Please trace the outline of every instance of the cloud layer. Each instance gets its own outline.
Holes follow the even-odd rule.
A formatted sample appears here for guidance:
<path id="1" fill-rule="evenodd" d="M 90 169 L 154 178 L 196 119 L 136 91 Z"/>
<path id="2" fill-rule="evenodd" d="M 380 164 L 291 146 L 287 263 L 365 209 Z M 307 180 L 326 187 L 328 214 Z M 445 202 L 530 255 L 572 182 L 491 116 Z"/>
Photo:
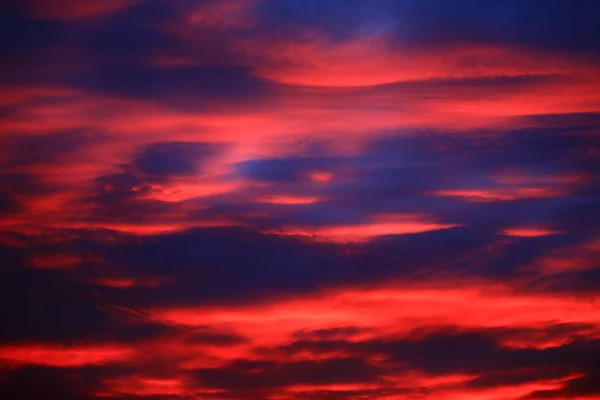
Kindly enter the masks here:
<path id="1" fill-rule="evenodd" d="M 239 0 L 114 0 L 108 1 L 30 0 L 8 2 L 0 7 L 0 48 L 6 59 L 0 66 L 0 315 L 0 397 L 39 400 L 278 399 L 600 400 L 600 95 L 600 5 L 594 1 L 537 1 Z"/>

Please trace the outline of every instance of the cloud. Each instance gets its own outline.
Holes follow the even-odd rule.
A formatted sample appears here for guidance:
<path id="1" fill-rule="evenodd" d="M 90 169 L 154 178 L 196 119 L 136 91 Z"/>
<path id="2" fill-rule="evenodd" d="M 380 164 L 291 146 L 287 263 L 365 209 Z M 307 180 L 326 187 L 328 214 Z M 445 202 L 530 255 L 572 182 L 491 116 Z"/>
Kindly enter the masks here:
<path id="1" fill-rule="evenodd" d="M 128 349 L 104 347 L 79 348 L 71 349 L 67 347 L 58 347 L 34 345 L 32 346 L 7 346 L 0 349 L 0 358 L 18 364 L 47 365 L 61 367 L 101 364 L 127 359 L 131 351 Z"/>
<path id="2" fill-rule="evenodd" d="M 600 316 L 598 306 L 600 122 L 597 3 L 589 1 L 482 1 L 478 2 L 314 0 L 56 1 L 3 2 L 0 45 L 6 60 L 0 67 L 0 287 L 0 397 L 41 399 L 340 399 L 591 399 L 597 397 Z"/>
<path id="3" fill-rule="evenodd" d="M 281 2 L 274 0 L 261 3 L 255 14 L 271 21 L 275 29 L 296 33 L 293 28 L 317 29 L 336 39 L 340 39 L 372 33 L 391 33 L 399 43 L 412 46 L 438 46 L 461 42 L 474 43 L 478 42 L 517 45 L 529 45 L 537 49 L 593 51 L 599 40 L 598 31 L 592 23 L 600 11 L 593 3 L 576 4 L 561 0 L 553 1 L 543 7 L 532 1 L 523 2 L 513 1 L 505 2 L 485 1 L 474 4 L 465 1 L 452 5 L 440 5 L 433 1 L 419 2 L 382 0 L 366 4 L 359 1 L 345 2 L 334 0 L 322 2 L 315 1 L 299 2 L 293 0 Z"/>
<path id="4" fill-rule="evenodd" d="M 348 383 L 358 383 L 377 379 L 378 374 L 361 360 L 348 358 L 350 359 L 338 359 L 319 362 L 306 361 L 302 362 L 293 362 L 280 365 L 270 362 L 235 362 L 221 369 L 207 370 L 195 370 L 194 374 L 200 382 L 209 387 L 236 389 L 275 388 L 279 386 L 288 386 L 292 383 L 299 384 L 325 384 Z"/>
<path id="5" fill-rule="evenodd" d="M 27 268 L 24 250 L 3 246 L 2 253 L 6 263 L 2 270 L 3 279 L 2 294 L 3 303 L 10 305 L 2 310 L 3 317 L 12 322 L 0 335 L 3 344 L 16 345 L 18 342 L 60 344 L 83 343 L 95 340 L 100 341 L 108 341 L 115 339 L 126 341 L 139 340 L 145 337 L 152 337 L 165 332 L 165 328 L 156 324 L 140 323 L 122 324 L 124 317 L 107 310 L 108 304 L 99 303 L 95 297 L 102 293 L 86 285 L 82 285 L 64 272 L 42 268 Z M 60 354 L 60 348 L 52 347 L 56 353 Z M 30 354 L 35 357 L 35 351 Z M 29 352 L 23 351 L 24 356 Z M 49 358 L 42 355 L 42 359 Z"/>
<path id="6" fill-rule="evenodd" d="M 147 146 L 143 151 L 136 156 L 133 162 L 133 166 L 142 174 L 153 178 L 187 176 L 194 174 L 198 170 L 199 166 L 208 157 L 215 154 L 217 149 L 211 144 L 177 142 L 163 142 Z"/>
<path id="7" fill-rule="evenodd" d="M 103 16 L 116 12 L 136 3 L 136 0 L 118 0 L 100 1 L 94 0 L 83 4 L 79 2 L 70 0 L 63 0 L 58 2 L 50 2 L 46 0 L 29 0 L 27 6 L 30 12 L 38 18 L 47 19 L 67 20 Z"/>

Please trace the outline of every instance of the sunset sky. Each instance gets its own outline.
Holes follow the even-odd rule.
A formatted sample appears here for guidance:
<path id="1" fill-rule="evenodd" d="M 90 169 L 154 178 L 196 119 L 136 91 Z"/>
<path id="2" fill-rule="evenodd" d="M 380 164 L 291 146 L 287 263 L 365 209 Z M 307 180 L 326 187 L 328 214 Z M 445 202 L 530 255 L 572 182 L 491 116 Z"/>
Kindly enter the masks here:
<path id="1" fill-rule="evenodd" d="M 600 0 L 4 0 L 0 12 L 0 400 L 600 400 Z"/>

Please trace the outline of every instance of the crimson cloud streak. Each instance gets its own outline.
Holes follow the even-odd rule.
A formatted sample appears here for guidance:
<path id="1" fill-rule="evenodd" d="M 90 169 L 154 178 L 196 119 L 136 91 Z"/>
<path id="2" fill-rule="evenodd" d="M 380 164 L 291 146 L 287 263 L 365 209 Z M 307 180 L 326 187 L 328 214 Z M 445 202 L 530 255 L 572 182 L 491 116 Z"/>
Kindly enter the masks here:
<path id="1" fill-rule="evenodd" d="M 60 400 L 325 399 L 440 400 L 600 400 L 600 3 L 593 0 L 7 0 L 0 7 L 0 265 L 0 399 Z"/>

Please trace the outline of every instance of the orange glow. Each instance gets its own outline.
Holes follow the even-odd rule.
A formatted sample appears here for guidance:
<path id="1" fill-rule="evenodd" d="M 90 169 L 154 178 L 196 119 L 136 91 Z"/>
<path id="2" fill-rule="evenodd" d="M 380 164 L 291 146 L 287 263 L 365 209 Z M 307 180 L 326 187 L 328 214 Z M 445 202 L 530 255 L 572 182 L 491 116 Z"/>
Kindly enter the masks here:
<path id="1" fill-rule="evenodd" d="M 68 254 L 56 254 L 54 255 L 41 255 L 33 257 L 30 262 L 30 265 L 36 268 L 51 269 L 70 269 L 80 264 L 83 260 L 82 258 L 76 255 Z"/>
<path id="2" fill-rule="evenodd" d="M 436 196 L 453 197 L 461 197 L 468 201 L 477 202 L 506 201 L 511 201 L 523 199 L 537 199 L 558 197 L 564 194 L 552 188 L 516 188 L 510 189 L 490 189 L 486 190 L 480 189 L 456 190 L 440 190 L 429 193 Z"/>
<path id="3" fill-rule="evenodd" d="M 321 183 L 330 181 L 333 177 L 333 176 L 330 172 L 314 171 L 316 172 L 311 172 L 309 175 L 310 179 L 316 182 L 320 182 Z"/>
<path id="4" fill-rule="evenodd" d="M 355 225 L 296 228 L 291 227 L 285 229 L 268 231 L 268 233 L 290 236 L 304 236 L 312 238 L 319 241 L 342 243 L 361 242 L 372 239 L 376 237 L 388 235 L 397 235 L 421 233 L 436 230 L 447 229 L 458 226 L 454 224 L 446 224 L 430 221 L 427 217 L 419 215 L 385 215 L 375 217 L 373 222 Z"/>
<path id="5" fill-rule="evenodd" d="M 291 236 L 304 236 L 313 238 L 319 241 L 326 241 L 340 243 L 360 242 L 384 235 L 399 235 L 421 233 L 431 231 L 451 228 L 458 226 L 451 224 L 428 223 L 417 221 L 410 222 L 375 223 L 352 226 L 326 227 L 324 228 L 292 229 L 270 231 L 266 232 L 277 234 Z"/>
<path id="6" fill-rule="evenodd" d="M 105 382 L 109 389 L 109 392 L 103 395 L 110 397 L 125 394 L 140 396 L 167 395 L 182 395 L 188 393 L 185 382 L 181 379 L 161 379 L 141 377 L 134 376 Z"/>
<path id="7" fill-rule="evenodd" d="M 110 230 L 137 235 L 153 235 L 178 232 L 193 228 L 206 227 L 204 228 L 234 226 L 242 226 L 238 224 L 228 221 L 222 220 L 173 223 L 158 223 L 153 224 L 141 223 L 105 223 L 83 222 L 79 223 L 71 222 L 65 222 L 53 220 L 48 220 L 46 225 L 55 228 L 67 228 L 97 230 Z M 28 233 L 35 233 L 43 230 L 42 226 L 27 224 L 27 220 L 0 220 L 0 228 L 4 228 L 12 231 Z"/>
<path id="8" fill-rule="evenodd" d="M 161 186 L 157 185 L 152 185 L 152 192 L 146 195 L 141 197 L 141 199 L 149 199 L 167 202 L 177 202 L 229 193 L 239 189 L 240 184 L 215 181 L 214 182 L 196 183 L 189 182 L 185 183 L 179 183 Z"/>
<path id="9" fill-rule="evenodd" d="M 539 237 L 553 235 L 560 233 L 556 231 L 548 229 L 531 227 L 529 228 L 524 227 L 522 228 L 511 228 L 503 230 L 503 234 L 505 235 L 519 237 Z"/>
<path id="10" fill-rule="evenodd" d="M 115 288 L 127 288 L 137 286 L 157 287 L 162 283 L 158 280 L 143 280 L 135 279 L 127 277 L 108 277 L 106 278 L 98 278 L 90 281 L 92 283 L 101 286 L 105 286 Z"/>
<path id="11" fill-rule="evenodd" d="M 19 365 L 28 364 L 45 365 L 59 367 L 65 367 L 91 365 L 100 365 L 109 363 L 125 361 L 132 357 L 133 351 L 127 348 L 110 346 L 95 346 L 67 347 L 31 344 L 33 345 L 5 346 L 0 347 L 0 359 Z"/>
<path id="12" fill-rule="evenodd" d="M 277 195 L 272 196 L 268 196 L 264 198 L 259 199 L 260 202 L 275 204 L 288 205 L 293 205 L 312 204 L 321 201 L 321 199 L 317 197 L 309 196 L 293 196 Z"/>

